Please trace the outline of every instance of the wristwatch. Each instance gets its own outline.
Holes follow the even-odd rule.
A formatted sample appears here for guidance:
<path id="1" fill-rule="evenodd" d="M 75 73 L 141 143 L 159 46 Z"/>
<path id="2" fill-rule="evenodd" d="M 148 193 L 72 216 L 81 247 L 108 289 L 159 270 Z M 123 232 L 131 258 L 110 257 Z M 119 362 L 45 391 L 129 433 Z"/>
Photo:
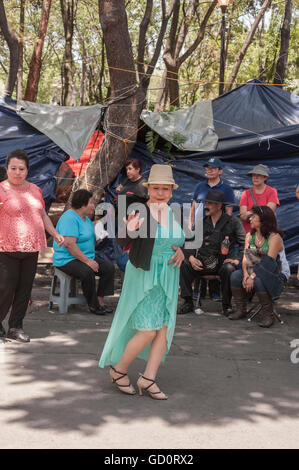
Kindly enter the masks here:
<path id="1" fill-rule="evenodd" d="M 252 273 L 251 273 L 249 277 L 253 280 L 255 279 L 256 275 L 254 272 Z"/>

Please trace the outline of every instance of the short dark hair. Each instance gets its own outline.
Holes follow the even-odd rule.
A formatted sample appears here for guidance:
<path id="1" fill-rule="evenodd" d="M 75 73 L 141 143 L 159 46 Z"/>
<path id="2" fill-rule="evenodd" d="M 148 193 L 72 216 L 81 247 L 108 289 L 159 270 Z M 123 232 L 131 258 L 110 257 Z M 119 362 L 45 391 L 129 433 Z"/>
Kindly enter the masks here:
<path id="1" fill-rule="evenodd" d="M 87 206 L 90 199 L 93 195 L 94 194 L 85 189 L 81 189 L 74 192 L 72 198 L 71 203 L 71 207 L 75 209 L 79 209 L 84 206 Z"/>
<path id="2" fill-rule="evenodd" d="M 130 165 L 132 165 L 135 169 L 139 169 L 141 173 L 142 167 L 141 162 L 136 158 L 130 158 L 132 159 L 128 159 L 125 164 L 125 168 L 126 168 Z"/>
<path id="3" fill-rule="evenodd" d="M 6 160 L 6 168 L 8 167 L 9 163 L 12 158 L 16 158 L 25 162 L 28 171 L 29 167 L 29 159 L 28 155 L 26 151 L 20 149 L 16 149 L 8 154 Z"/>
<path id="4" fill-rule="evenodd" d="M 266 206 L 253 206 L 251 210 L 252 213 L 258 215 L 260 220 L 261 224 L 260 230 L 262 235 L 266 238 L 272 233 L 278 233 L 283 238 L 283 233 L 278 226 L 276 216 L 274 212 L 270 207 Z M 252 234 L 256 232 L 254 228 L 251 232 Z"/>
<path id="5" fill-rule="evenodd" d="M 0 182 L 1 182 L 7 179 L 7 172 L 5 167 L 1 166 L 0 167 Z"/>

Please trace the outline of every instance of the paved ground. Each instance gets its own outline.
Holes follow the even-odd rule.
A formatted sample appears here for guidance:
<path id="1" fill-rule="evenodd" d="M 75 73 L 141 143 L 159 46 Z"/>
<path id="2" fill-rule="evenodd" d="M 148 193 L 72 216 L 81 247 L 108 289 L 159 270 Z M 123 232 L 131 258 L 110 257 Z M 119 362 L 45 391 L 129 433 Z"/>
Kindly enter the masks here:
<path id="1" fill-rule="evenodd" d="M 285 321 L 284 326 L 277 323 L 268 331 L 244 320 L 232 322 L 220 315 L 220 304 L 204 301 L 206 314 L 199 316 L 193 314 L 179 316 L 173 344 L 166 362 L 160 369 L 159 385 L 169 396 L 168 401 L 158 402 L 146 397 L 128 397 L 115 390 L 108 378 L 108 371 L 96 367 L 113 316 L 96 317 L 85 311 L 83 307 L 74 307 L 68 315 L 48 312 L 47 303 L 49 288 L 49 279 L 38 278 L 33 294 L 33 311 L 26 316 L 25 330 L 32 336 L 29 345 L 10 341 L 0 344 L 1 387 L 0 392 L 0 446 L 5 449 L 26 448 L 84 448 L 129 449 L 274 448 L 298 448 L 299 402 L 299 363 L 291 363 L 291 352 L 299 361 L 299 353 L 290 347 L 292 340 L 299 338 L 299 289 L 291 286 L 282 296 L 279 309 Z M 144 366 L 139 360 L 132 366 L 130 375 L 133 383 Z M 109 305 L 116 305 L 118 296 L 109 299 Z"/>

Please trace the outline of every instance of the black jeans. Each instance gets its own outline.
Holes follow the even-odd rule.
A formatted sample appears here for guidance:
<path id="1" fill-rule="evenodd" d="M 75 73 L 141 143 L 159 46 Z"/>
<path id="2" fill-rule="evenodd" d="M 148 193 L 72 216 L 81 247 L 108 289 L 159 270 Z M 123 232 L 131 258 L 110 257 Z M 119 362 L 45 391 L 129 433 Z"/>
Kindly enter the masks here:
<path id="1" fill-rule="evenodd" d="M 29 253 L 19 252 L 0 252 L 0 323 L 4 320 L 11 306 L 11 312 L 8 324 L 10 328 L 23 328 L 23 320 L 25 316 L 31 294 L 32 287 L 36 272 L 38 257 L 38 252 Z"/>
<path id="2" fill-rule="evenodd" d="M 232 273 L 237 269 L 232 263 L 226 263 L 221 266 L 218 270 L 212 271 L 205 270 L 197 271 L 193 269 L 189 261 L 184 261 L 180 269 L 180 279 L 181 297 L 186 299 L 188 298 L 192 298 L 192 284 L 195 279 L 200 279 L 201 276 L 207 275 L 211 275 L 215 274 L 220 276 L 221 283 L 222 303 L 223 308 L 231 308 L 231 297 L 232 297 L 230 285 L 230 277 Z"/>
<path id="3" fill-rule="evenodd" d="M 76 259 L 66 264 L 67 265 L 56 267 L 67 274 L 80 279 L 82 286 L 82 290 L 89 306 L 94 309 L 99 307 L 98 296 L 103 297 L 109 295 L 114 295 L 114 273 L 115 271 L 114 264 L 96 255 L 95 260 L 99 265 L 99 270 L 97 274 L 86 264 Z M 97 290 L 96 288 L 96 281 L 95 277 L 98 273 L 100 277 Z"/>

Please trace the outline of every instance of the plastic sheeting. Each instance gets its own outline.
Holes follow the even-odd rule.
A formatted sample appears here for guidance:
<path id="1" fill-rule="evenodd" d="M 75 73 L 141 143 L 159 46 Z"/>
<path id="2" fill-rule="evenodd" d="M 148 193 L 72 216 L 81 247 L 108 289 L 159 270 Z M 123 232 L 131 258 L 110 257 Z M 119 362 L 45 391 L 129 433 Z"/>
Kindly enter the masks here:
<path id="1" fill-rule="evenodd" d="M 32 126 L 47 136 L 69 155 L 71 155 L 74 159 L 79 160 L 99 122 L 103 105 L 72 107 L 48 105 L 18 100 L 16 109 L 19 115 Z"/>
<path id="2" fill-rule="evenodd" d="M 170 142 L 179 149 L 185 151 L 208 151 L 213 150 L 217 147 L 218 138 L 214 127 L 213 118 L 212 101 L 203 101 L 190 107 L 170 112 L 164 112 L 160 113 L 144 110 L 141 115 L 141 119 L 152 129 L 158 134 L 166 140 Z"/>
<path id="3" fill-rule="evenodd" d="M 136 144 L 130 157 L 139 158 L 143 166 L 142 174 L 147 178 L 152 163 L 170 163 L 173 167 L 174 176 L 179 188 L 173 192 L 173 202 L 191 202 L 196 184 L 205 179 L 205 170 L 203 165 L 212 155 L 221 158 L 225 165 L 223 172 L 223 179 L 233 187 L 236 201 L 235 216 L 239 213 L 238 204 L 243 190 L 251 187 L 251 179 L 245 175 L 255 164 L 264 163 L 268 165 L 270 170 L 269 185 L 276 188 L 281 205 L 277 210 L 278 224 L 284 232 L 284 240 L 288 262 L 292 265 L 299 263 L 299 201 L 295 196 L 295 191 L 299 183 L 299 98 L 277 87 L 263 84 L 256 79 L 216 99 L 212 103 L 215 129 L 219 138 L 217 148 L 211 152 L 183 153 L 173 153 L 170 160 L 162 151 L 156 150 L 150 158 L 145 144 L 140 142 Z M 118 178 L 113 185 L 112 190 L 118 184 Z"/>
<path id="4" fill-rule="evenodd" d="M 68 159 L 68 155 L 50 139 L 25 122 L 15 111 L 16 107 L 16 100 L 0 98 L 0 165 L 4 167 L 6 157 L 8 153 L 16 149 L 22 149 L 27 152 L 30 160 L 30 167 L 28 176 L 28 180 L 38 185 L 42 189 L 47 211 L 52 201 L 56 199 L 56 190 L 57 182 L 55 176 L 61 163 Z"/>

